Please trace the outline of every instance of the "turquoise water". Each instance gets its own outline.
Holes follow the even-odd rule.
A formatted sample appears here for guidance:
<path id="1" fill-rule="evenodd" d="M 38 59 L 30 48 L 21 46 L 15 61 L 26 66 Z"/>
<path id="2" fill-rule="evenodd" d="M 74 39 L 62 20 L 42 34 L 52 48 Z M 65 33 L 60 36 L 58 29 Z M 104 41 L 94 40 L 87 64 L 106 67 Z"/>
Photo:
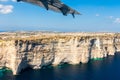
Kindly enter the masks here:
<path id="1" fill-rule="evenodd" d="M 14 79 L 9 76 L 12 76 L 13 78 L 12 71 L 6 68 L 2 68 L 4 69 L 0 69 L 0 80 L 12 80 Z"/>
<path id="2" fill-rule="evenodd" d="M 103 60 L 105 58 L 92 58 L 94 59 L 90 59 L 93 60 Z"/>
<path id="3" fill-rule="evenodd" d="M 4 68 L 0 69 L 0 78 L 3 77 L 4 73 L 9 70 L 5 69 L 7 68 Z"/>
<path id="4" fill-rule="evenodd" d="M 2 78 L 1 76 L 0 80 L 120 80 L 120 53 L 119 53 L 114 56 L 109 56 L 106 58 L 101 59 L 97 60 L 92 60 L 90 61 L 86 64 L 72 65 L 66 64 L 60 65 L 56 67 L 49 66 L 47 67 L 42 68 L 44 69 L 36 70 L 28 69 L 24 71 L 19 75 L 15 76 L 11 75 L 13 74 L 9 72 L 3 72 L 2 74 Z"/>
<path id="5" fill-rule="evenodd" d="M 0 69 L 0 79 L 3 75 L 3 71 L 4 70 Z"/>

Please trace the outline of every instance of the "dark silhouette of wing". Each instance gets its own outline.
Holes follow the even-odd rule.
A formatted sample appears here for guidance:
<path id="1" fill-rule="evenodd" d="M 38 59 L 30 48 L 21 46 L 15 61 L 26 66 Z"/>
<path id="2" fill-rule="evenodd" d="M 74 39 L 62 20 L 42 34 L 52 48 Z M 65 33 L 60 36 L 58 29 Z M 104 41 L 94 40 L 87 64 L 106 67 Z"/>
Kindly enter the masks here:
<path id="1" fill-rule="evenodd" d="M 48 0 L 40 0 L 41 2 L 47 10 L 49 9 L 48 4 Z"/>
<path id="2" fill-rule="evenodd" d="M 51 10 L 58 12 L 62 12 L 63 15 L 67 16 L 67 14 L 72 14 L 73 17 L 75 17 L 75 14 L 81 14 L 75 10 L 64 4 L 59 0 L 17 0 L 18 2 L 21 1 L 31 3 L 45 8 L 48 10 L 50 9 Z"/>

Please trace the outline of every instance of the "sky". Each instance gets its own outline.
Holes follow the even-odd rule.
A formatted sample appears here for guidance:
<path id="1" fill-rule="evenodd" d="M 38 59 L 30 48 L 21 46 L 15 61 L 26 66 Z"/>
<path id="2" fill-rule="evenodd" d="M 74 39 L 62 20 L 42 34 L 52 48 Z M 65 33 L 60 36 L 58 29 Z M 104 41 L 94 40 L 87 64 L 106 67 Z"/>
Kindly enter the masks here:
<path id="1" fill-rule="evenodd" d="M 81 13 L 83 15 L 76 15 L 74 19 L 71 15 L 65 16 L 64 17 L 61 13 L 57 13 L 49 10 L 50 11 L 45 10 L 45 9 L 38 6 L 27 3 L 21 2 L 17 2 L 14 0 L 0 0 L 0 31 L 49 31 L 68 32 L 120 32 L 120 0 L 61 0 L 61 1 L 69 6 L 74 9 Z"/>

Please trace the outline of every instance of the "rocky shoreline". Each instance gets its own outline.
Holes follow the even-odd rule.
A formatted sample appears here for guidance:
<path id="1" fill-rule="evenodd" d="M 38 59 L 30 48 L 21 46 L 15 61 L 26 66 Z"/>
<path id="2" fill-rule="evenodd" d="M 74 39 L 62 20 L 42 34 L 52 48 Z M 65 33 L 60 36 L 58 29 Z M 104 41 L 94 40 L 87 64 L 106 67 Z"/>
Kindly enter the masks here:
<path id="1" fill-rule="evenodd" d="M 82 63 L 86 63 L 91 59 L 103 58 L 108 56 L 109 55 L 114 55 L 115 53 L 120 51 L 120 33 L 83 33 L 85 32 L 79 33 L 70 33 L 52 32 L 1 32 L 0 35 L 0 67 L 7 67 L 11 69 L 15 75 L 20 73 L 22 69 L 30 68 L 35 69 L 39 69 L 43 66 L 52 65 L 58 65 L 62 63 L 77 64 Z"/>

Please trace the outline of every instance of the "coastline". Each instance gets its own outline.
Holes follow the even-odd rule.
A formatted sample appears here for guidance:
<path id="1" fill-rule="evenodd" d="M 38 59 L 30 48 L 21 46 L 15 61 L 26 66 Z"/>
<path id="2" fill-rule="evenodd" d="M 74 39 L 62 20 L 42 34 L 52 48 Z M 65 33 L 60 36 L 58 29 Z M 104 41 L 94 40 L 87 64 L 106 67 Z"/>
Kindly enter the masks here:
<path id="1" fill-rule="evenodd" d="M 27 68 L 38 69 L 42 68 L 44 66 L 51 65 L 56 66 L 62 63 L 75 64 L 83 63 L 87 63 L 90 59 L 96 59 L 94 60 L 101 59 L 108 56 L 109 55 L 113 55 L 117 52 L 120 51 L 120 33 L 99 33 L 93 32 L 95 33 L 88 32 L 84 33 L 84 32 L 79 33 L 79 32 L 74 33 L 52 32 L 29 32 L 23 31 L 21 32 L 0 32 L 0 47 L 1 45 L 0 52 L 1 52 L 0 55 L 1 62 L 0 60 L 1 65 L 0 66 L 4 66 L 10 68 L 13 72 L 14 75 L 18 74 L 23 70 Z"/>

